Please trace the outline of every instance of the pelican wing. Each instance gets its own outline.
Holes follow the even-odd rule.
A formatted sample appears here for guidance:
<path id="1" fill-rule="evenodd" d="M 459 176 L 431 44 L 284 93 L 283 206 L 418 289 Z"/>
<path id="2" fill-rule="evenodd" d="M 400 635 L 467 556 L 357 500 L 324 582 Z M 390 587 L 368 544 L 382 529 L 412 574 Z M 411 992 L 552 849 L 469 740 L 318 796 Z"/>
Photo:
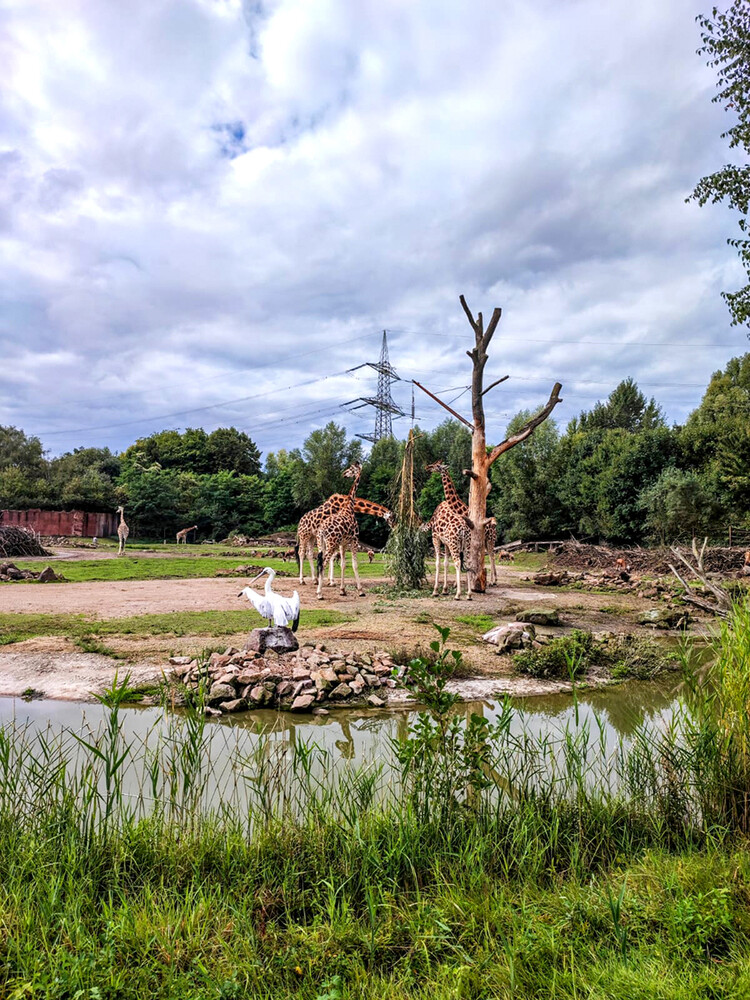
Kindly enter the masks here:
<path id="1" fill-rule="evenodd" d="M 274 618 L 274 610 L 272 605 L 265 595 L 255 591 L 249 587 L 243 589 L 243 593 L 262 617 L 268 619 Z"/>

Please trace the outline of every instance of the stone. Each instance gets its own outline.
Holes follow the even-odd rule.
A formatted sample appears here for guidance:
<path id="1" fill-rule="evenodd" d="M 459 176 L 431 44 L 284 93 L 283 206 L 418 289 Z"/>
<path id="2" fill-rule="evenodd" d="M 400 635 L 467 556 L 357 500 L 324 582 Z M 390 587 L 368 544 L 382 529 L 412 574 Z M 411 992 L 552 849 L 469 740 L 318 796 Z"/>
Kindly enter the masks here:
<path id="1" fill-rule="evenodd" d="M 237 674 L 233 672 L 225 672 L 217 677 L 217 683 L 222 683 L 231 684 L 237 682 Z"/>
<path id="2" fill-rule="evenodd" d="M 337 677 L 338 681 L 344 683 L 350 683 L 354 680 L 354 675 L 350 673 L 346 672 L 338 672 Z"/>
<path id="3" fill-rule="evenodd" d="M 294 688 L 293 682 L 288 680 L 283 680 L 276 686 L 276 696 L 279 698 L 283 698 L 290 694 Z"/>
<path id="4" fill-rule="evenodd" d="M 271 650 L 278 653 L 293 652 L 299 649 L 299 644 L 293 632 L 289 628 L 281 626 L 271 626 L 273 627 L 257 628 L 252 630 L 245 644 L 245 650 L 261 652 Z"/>
<path id="5" fill-rule="evenodd" d="M 207 717 L 217 717 L 221 716 L 222 712 L 218 709 L 212 707 L 208 705 L 204 705 L 204 715 Z"/>
<path id="6" fill-rule="evenodd" d="M 384 678 L 384 685 L 391 689 L 395 688 L 397 685 L 397 681 L 392 678 Z"/>
<path id="7" fill-rule="evenodd" d="M 174 667 L 172 671 L 173 676 L 177 678 L 185 678 L 185 674 L 190 674 L 192 668 L 190 664 L 185 665 L 179 665 Z"/>
<path id="8" fill-rule="evenodd" d="M 276 690 L 276 686 L 277 682 L 266 679 L 263 683 L 263 687 L 269 695 L 273 695 Z"/>
<path id="9" fill-rule="evenodd" d="M 376 695 L 370 694 L 367 699 L 367 702 L 371 707 L 380 708 L 385 706 L 386 702 L 381 698 Z"/>
<path id="10" fill-rule="evenodd" d="M 330 698 L 335 699 L 341 699 L 349 697 L 351 695 L 352 691 L 351 687 L 345 683 L 340 683 L 330 691 Z"/>
<path id="11" fill-rule="evenodd" d="M 305 667 L 297 666 L 293 668 L 292 675 L 292 679 L 296 681 L 301 680 L 310 679 L 310 670 Z"/>
<path id="12" fill-rule="evenodd" d="M 188 656 L 172 656 L 169 660 L 170 665 L 177 666 L 182 666 L 191 664 L 192 658 Z"/>
<path id="13" fill-rule="evenodd" d="M 364 681 L 362 678 L 358 677 L 351 681 L 350 686 L 352 691 L 355 695 L 359 695 L 364 690 L 366 686 Z"/>
<path id="14" fill-rule="evenodd" d="M 664 608 L 654 608 L 640 614 L 637 621 L 641 624 L 649 625 L 655 628 L 662 629 L 668 629 L 681 627 L 685 627 L 689 620 L 688 612 L 683 608 L 668 609 Z"/>
<path id="15" fill-rule="evenodd" d="M 307 711 L 312 705 L 315 699 L 315 696 L 311 694 L 304 694 L 296 697 L 291 704 L 291 711 L 298 712 Z"/>
<path id="16" fill-rule="evenodd" d="M 262 675 L 261 671 L 257 670 L 243 670 L 237 675 L 236 679 L 237 683 L 242 685 L 255 684 L 261 679 Z"/>
<path id="17" fill-rule="evenodd" d="M 224 654 L 225 656 L 232 657 L 240 653 L 240 650 L 232 646 L 230 646 L 225 649 Z"/>
<path id="18" fill-rule="evenodd" d="M 294 699 L 302 690 L 308 690 L 312 687 L 313 683 L 310 679 L 298 681 L 293 689 L 292 696 Z"/>
<path id="19" fill-rule="evenodd" d="M 329 710 L 321 707 L 314 707 L 311 713 L 315 716 L 325 716 L 330 714 Z"/>
<path id="20" fill-rule="evenodd" d="M 209 658 L 208 664 L 209 668 L 217 669 L 225 667 L 229 662 L 230 657 L 214 652 Z"/>
<path id="21" fill-rule="evenodd" d="M 231 713 L 243 710 L 247 708 L 247 703 L 244 698 L 237 698 L 232 700 L 221 702 L 219 706 L 222 713 Z"/>
<path id="22" fill-rule="evenodd" d="M 535 625 L 552 626 L 559 626 L 561 623 L 558 612 L 554 609 L 536 608 L 531 608 L 523 611 L 517 615 L 517 621 L 524 623 L 531 623 Z"/>
<path id="23" fill-rule="evenodd" d="M 229 684 L 224 684 L 214 683 L 209 690 L 208 698 L 208 702 L 212 703 L 224 700 L 231 700 L 236 698 L 236 692 L 233 686 Z"/>
<path id="24" fill-rule="evenodd" d="M 392 667 L 387 665 L 381 664 L 376 664 L 373 668 L 373 673 L 379 676 L 386 676 L 391 674 Z"/>
<path id="25" fill-rule="evenodd" d="M 249 693 L 249 699 L 256 703 L 263 703 L 266 698 L 266 689 L 261 685 L 257 685 L 252 687 Z"/>
<path id="26" fill-rule="evenodd" d="M 379 687 L 381 682 L 379 678 L 375 674 L 369 673 L 363 673 L 363 678 L 368 687 Z"/>
<path id="27" fill-rule="evenodd" d="M 517 621 L 504 625 L 496 626 L 481 637 L 487 642 L 496 645 L 498 654 L 512 650 L 521 649 L 530 645 L 535 637 L 535 630 L 533 624 Z"/>

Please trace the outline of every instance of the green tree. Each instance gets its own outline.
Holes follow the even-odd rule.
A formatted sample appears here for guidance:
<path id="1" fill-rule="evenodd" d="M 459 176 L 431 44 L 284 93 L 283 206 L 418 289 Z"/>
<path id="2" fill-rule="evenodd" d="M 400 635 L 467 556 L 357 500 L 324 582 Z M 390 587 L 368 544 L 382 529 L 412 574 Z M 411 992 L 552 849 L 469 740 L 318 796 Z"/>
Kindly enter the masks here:
<path id="1" fill-rule="evenodd" d="M 257 475 L 261 473 L 260 453 L 256 445 L 249 436 L 233 427 L 215 429 L 208 437 L 205 448 L 208 472 L 231 471 L 244 475 Z"/>
<path id="2" fill-rule="evenodd" d="M 571 424 L 571 430 L 589 431 L 620 429 L 634 433 L 643 430 L 648 430 L 664 426 L 663 416 L 654 399 L 647 400 L 632 378 L 627 378 L 618 384 L 609 396 L 606 402 L 597 402 L 591 411 L 582 413 Z"/>
<path id="3" fill-rule="evenodd" d="M 498 536 L 507 539 L 549 539 L 559 537 L 565 528 L 565 514 L 557 492 L 561 469 L 560 464 L 559 434 L 554 420 L 546 420 L 532 436 L 500 458 L 491 468 L 492 491 L 489 498 L 489 505 L 498 522 Z M 533 415 L 531 411 L 521 411 L 509 422 L 506 437 L 522 428 Z"/>
<path id="4" fill-rule="evenodd" d="M 22 430 L 12 426 L 0 426 L 0 470 L 14 466 L 24 470 L 31 474 L 42 474 L 46 468 L 46 464 L 41 443 L 38 438 L 26 435 Z"/>
<path id="5" fill-rule="evenodd" d="M 748 238 L 748 208 L 750 201 L 750 167 L 747 162 L 750 144 L 750 8 L 746 0 L 734 0 L 725 11 L 713 8 L 711 14 L 699 16 L 702 44 L 697 52 L 707 57 L 708 65 L 716 70 L 718 91 L 713 100 L 735 116 L 735 124 L 722 134 L 740 162 L 726 164 L 719 170 L 700 179 L 690 198 L 701 204 L 724 202 L 741 215 L 738 221 L 741 237 L 727 240 L 737 251 L 741 262 L 750 278 L 750 242 Z M 722 293 L 729 308 L 733 324 L 750 324 L 750 282 L 735 292 Z"/>
<path id="6" fill-rule="evenodd" d="M 699 535 L 717 535 L 722 532 L 721 509 L 712 491 L 711 484 L 694 471 L 687 471 L 670 466 L 663 470 L 658 479 L 640 494 L 640 502 L 646 514 L 646 524 L 652 539 L 662 544 Z"/>
<path id="7" fill-rule="evenodd" d="M 345 428 L 330 422 L 324 428 L 313 431 L 304 442 L 302 450 L 302 463 L 294 468 L 294 498 L 298 506 L 305 511 L 312 509 L 336 492 L 348 493 L 351 484 L 341 473 L 354 462 L 362 460 L 362 446 L 359 440 L 347 441 Z"/>

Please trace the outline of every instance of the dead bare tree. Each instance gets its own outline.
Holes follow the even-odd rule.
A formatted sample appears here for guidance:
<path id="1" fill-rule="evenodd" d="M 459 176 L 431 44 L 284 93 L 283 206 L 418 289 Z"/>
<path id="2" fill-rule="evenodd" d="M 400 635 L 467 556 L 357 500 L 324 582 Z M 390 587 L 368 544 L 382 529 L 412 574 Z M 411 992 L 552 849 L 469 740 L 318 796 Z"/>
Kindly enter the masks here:
<path id="1" fill-rule="evenodd" d="M 556 382 L 546 406 L 518 431 L 491 449 L 487 448 L 483 398 L 489 391 L 507 379 L 507 375 L 495 381 L 485 388 L 483 384 L 484 371 L 488 358 L 487 350 L 502 315 L 502 310 L 496 306 L 486 330 L 481 311 L 475 319 L 462 294 L 460 302 L 474 333 L 476 346 L 465 353 L 472 359 L 472 408 L 473 422 L 466 420 L 423 387 L 419 386 L 468 427 L 472 433 L 472 469 L 463 472 L 471 477 L 467 523 L 470 529 L 469 551 L 465 555 L 465 563 L 468 569 L 470 591 L 483 592 L 486 587 L 486 573 L 484 564 L 485 526 L 487 522 L 487 497 L 491 488 L 489 469 L 500 456 L 526 439 L 547 419 L 556 405 L 562 401 L 559 395 L 562 385 Z"/>
<path id="2" fill-rule="evenodd" d="M 683 600 L 719 617 L 728 617 L 732 607 L 732 600 L 729 593 L 716 585 L 708 579 L 704 566 L 703 559 L 708 540 L 706 537 L 699 553 L 694 537 L 692 543 L 692 551 L 694 559 L 694 566 L 688 559 L 675 545 L 670 547 L 672 552 L 709 593 L 713 595 L 713 601 L 695 595 L 686 579 L 680 573 L 674 565 L 669 564 L 670 569 L 684 589 Z"/>

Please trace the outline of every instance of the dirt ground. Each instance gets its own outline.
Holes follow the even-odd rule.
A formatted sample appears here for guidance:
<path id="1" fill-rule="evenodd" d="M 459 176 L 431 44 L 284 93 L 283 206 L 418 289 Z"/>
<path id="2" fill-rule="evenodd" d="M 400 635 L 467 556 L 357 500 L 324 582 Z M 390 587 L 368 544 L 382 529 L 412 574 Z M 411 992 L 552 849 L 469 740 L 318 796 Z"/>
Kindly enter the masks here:
<path id="1" fill-rule="evenodd" d="M 557 610 L 566 628 L 575 627 L 598 632 L 642 632 L 636 621 L 639 612 L 657 605 L 628 593 L 603 593 L 534 586 L 527 572 L 502 565 L 497 585 L 467 601 L 446 597 L 394 598 L 371 592 L 376 580 L 365 581 L 366 596 L 360 599 L 350 583 L 346 597 L 340 595 L 337 588 L 324 588 L 324 601 L 318 601 L 310 583 L 300 588 L 297 580 L 276 578 L 275 588 L 286 595 L 299 588 L 303 609 L 332 609 L 353 616 L 353 621 L 333 626 L 305 629 L 303 620 L 298 636 L 300 642 L 323 642 L 332 649 L 369 651 L 380 649 L 413 651 L 425 647 L 437 636 L 432 623 L 451 626 L 450 646 L 463 650 L 466 679 L 456 683 L 466 697 L 488 697 L 499 692 L 523 695 L 563 690 L 567 685 L 511 676 L 509 658 L 495 656 L 492 647 L 480 641 L 481 623 L 456 621 L 457 617 L 487 615 L 498 621 L 510 621 L 522 608 L 537 607 Z M 198 654 L 209 646 L 241 645 L 247 633 L 220 637 L 160 635 L 154 636 L 107 635 L 105 644 L 126 660 L 82 652 L 69 640 L 51 637 L 30 639 L 0 650 L 0 695 L 18 695 L 30 688 L 43 691 L 46 697 L 80 699 L 107 685 L 116 672 L 130 671 L 136 684 L 149 684 L 159 679 L 171 654 Z M 240 610 L 247 605 L 237 595 L 242 582 L 235 579 L 200 578 L 175 580 L 107 581 L 53 585 L 5 584 L 0 591 L 0 609 L 5 612 L 82 614 L 103 619 L 185 611 Z M 248 612 L 248 632 L 259 623 L 253 612 Z M 541 630 L 553 635 L 563 629 L 550 628 Z"/>

